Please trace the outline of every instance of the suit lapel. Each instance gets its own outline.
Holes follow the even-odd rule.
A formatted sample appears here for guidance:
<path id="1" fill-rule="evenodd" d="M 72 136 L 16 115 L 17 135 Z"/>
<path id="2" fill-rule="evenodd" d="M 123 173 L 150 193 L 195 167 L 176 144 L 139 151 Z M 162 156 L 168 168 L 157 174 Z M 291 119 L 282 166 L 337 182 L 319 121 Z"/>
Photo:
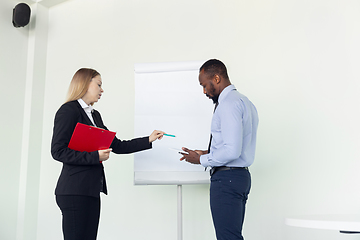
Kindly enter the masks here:
<path id="1" fill-rule="evenodd" d="M 92 113 L 92 115 L 94 122 L 96 126 L 101 128 L 103 126 L 100 126 L 100 122 L 99 122 L 96 114 Z"/>
<path id="2" fill-rule="evenodd" d="M 106 128 L 103 123 L 101 119 L 100 114 L 96 111 L 94 110 L 92 114 L 93 119 L 97 127 L 101 128 L 106 129 Z"/>

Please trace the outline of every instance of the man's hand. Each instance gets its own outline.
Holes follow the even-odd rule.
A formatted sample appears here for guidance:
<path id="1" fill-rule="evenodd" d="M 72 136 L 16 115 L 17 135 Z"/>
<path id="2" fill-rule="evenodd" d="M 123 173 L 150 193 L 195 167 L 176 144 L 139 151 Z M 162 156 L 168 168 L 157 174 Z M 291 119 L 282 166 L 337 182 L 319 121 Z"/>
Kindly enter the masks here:
<path id="1" fill-rule="evenodd" d="M 208 154 L 208 151 L 206 150 L 193 150 L 200 155 Z"/>
<path id="2" fill-rule="evenodd" d="M 182 147 L 182 150 L 188 153 L 189 154 L 183 154 L 182 152 L 183 157 L 180 159 L 181 161 L 184 160 L 190 163 L 195 164 L 200 164 L 200 155 L 201 155 L 199 150 L 195 150 L 195 151 L 187 149 L 188 148 Z"/>

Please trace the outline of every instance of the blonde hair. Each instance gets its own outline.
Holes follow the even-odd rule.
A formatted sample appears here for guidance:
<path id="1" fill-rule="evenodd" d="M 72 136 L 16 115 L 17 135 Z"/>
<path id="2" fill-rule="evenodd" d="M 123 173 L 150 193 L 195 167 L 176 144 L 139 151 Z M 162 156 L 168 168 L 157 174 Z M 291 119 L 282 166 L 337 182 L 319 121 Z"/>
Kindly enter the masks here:
<path id="1" fill-rule="evenodd" d="M 90 83 L 92 79 L 98 75 L 100 75 L 96 70 L 88 68 L 81 68 L 75 73 L 69 86 L 68 92 L 67 95 L 66 102 L 71 102 L 69 101 L 77 100 L 83 97 L 87 91 Z"/>

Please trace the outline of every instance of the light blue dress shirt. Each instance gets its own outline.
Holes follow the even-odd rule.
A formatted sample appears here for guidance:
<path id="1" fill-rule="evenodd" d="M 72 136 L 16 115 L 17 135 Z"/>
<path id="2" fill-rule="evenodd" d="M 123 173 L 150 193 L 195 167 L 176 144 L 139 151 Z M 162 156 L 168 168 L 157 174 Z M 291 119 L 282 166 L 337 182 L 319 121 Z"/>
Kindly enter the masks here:
<path id="1" fill-rule="evenodd" d="M 234 85 L 229 85 L 219 94 L 218 105 L 213 115 L 211 126 L 212 139 L 209 154 L 201 155 L 200 160 L 201 165 L 205 167 L 217 167 L 221 166 L 236 167 L 248 167 L 254 162 L 256 141 L 256 136 L 258 124 L 258 114 L 256 108 L 248 98 L 237 91 Z"/>

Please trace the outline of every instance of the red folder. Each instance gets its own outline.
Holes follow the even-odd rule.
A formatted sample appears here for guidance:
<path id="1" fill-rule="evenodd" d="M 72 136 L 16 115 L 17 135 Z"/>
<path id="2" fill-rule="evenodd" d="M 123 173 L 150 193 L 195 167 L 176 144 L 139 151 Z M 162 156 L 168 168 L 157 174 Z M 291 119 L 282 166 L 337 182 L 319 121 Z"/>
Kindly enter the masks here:
<path id="1" fill-rule="evenodd" d="M 116 134 L 115 132 L 110 131 L 81 123 L 77 123 L 68 146 L 71 149 L 78 151 L 82 151 L 91 152 L 99 150 L 108 149 L 110 146 Z"/>

